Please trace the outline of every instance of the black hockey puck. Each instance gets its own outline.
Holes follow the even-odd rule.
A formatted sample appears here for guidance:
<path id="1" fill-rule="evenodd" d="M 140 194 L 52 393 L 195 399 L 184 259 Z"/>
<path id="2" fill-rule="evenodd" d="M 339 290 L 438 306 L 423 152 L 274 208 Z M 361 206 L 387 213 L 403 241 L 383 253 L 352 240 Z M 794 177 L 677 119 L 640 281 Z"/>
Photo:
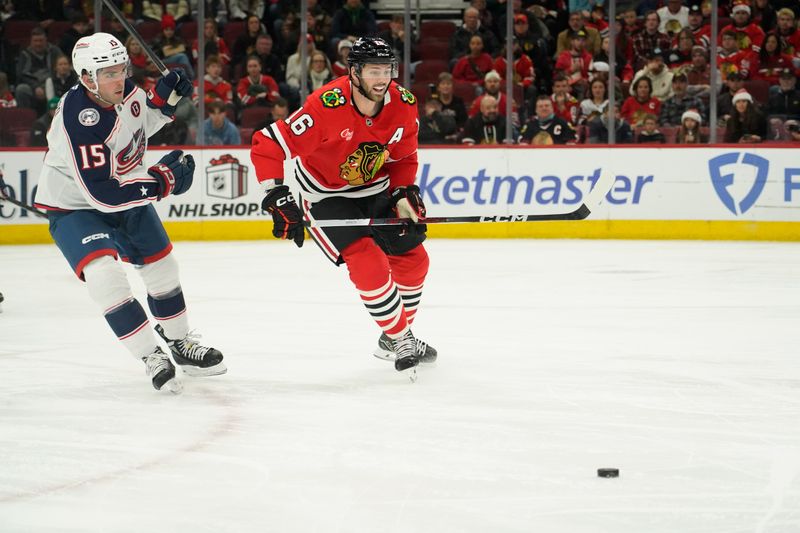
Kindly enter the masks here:
<path id="1" fill-rule="evenodd" d="M 598 477 L 610 478 L 614 478 L 619 477 L 619 469 L 615 468 L 598 468 L 597 473 Z"/>

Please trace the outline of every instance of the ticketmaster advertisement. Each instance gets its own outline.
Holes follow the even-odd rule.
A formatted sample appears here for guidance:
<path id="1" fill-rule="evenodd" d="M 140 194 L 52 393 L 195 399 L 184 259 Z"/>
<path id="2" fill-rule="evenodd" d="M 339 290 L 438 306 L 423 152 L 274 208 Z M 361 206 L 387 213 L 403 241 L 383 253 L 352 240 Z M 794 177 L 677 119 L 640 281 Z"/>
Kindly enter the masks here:
<path id="1" fill-rule="evenodd" d="M 617 176 L 600 209 L 591 214 L 590 220 L 623 221 L 707 221 L 800 222 L 800 162 L 791 148 L 717 147 L 713 148 L 478 148 L 420 149 L 417 181 L 431 216 L 500 216 L 559 213 L 575 210 L 604 170 Z M 246 149 L 211 148 L 189 151 L 198 163 L 191 191 L 158 203 L 157 209 L 165 222 L 269 220 L 259 207 L 263 195 Z M 36 186 L 44 152 L 38 151 L 3 151 L 2 158 L 3 176 L 14 198 L 28 204 L 35 202 Z M 0 225 L 39 224 L 46 222 L 6 202 L 0 202 Z M 146 165 L 153 165 L 167 150 L 154 148 L 147 151 Z M 292 164 L 287 162 L 285 171 L 289 185 L 294 186 Z M 343 167 L 353 162 L 342 161 Z"/>

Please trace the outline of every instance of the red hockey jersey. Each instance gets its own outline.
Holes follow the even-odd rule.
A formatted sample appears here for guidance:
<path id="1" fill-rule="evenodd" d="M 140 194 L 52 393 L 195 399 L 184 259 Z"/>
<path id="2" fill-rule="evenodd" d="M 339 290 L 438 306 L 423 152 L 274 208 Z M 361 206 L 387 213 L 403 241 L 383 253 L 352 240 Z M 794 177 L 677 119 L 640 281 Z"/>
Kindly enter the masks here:
<path id="1" fill-rule="evenodd" d="M 295 175 L 304 198 L 314 203 L 328 196 L 365 197 L 390 188 L 414 184 L 417 170 L 417 144 L 418 124 L 416 98 L 407 90 L 392 81 L 384 99 L 383 109 L 371 119 L 360 113 L 353 103 L 351 83 L 347 77 L 340 77 L 311 94 L 304 105 L 285 120 L 273 123 L 254 134 L 251 155 L 257 178 L 264 188 L 268 189 L 284 178 L 283 160 L 297 157 Z"/>

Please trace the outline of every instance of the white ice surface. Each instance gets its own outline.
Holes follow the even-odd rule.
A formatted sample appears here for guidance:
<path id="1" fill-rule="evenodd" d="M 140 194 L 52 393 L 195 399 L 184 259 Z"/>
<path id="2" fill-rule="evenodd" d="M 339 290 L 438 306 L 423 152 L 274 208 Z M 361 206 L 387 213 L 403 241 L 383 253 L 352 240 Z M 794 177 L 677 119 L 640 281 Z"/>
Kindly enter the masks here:
<path id="1" fill-rule="evenodd" d="M 192 325 L 225 353 L 228 375 L 187 380 L 182 397 L 153 391 L 141 365 L 123 351 L 55 246 L 0 247 L 0 290 L 6 297 L 0 317 L 0 533 L 55 532 L 286 532 L 797 533 L 800 529 L 800 248 L 799 244 L 746 243 L 571 241 L 461 241 L 430 240 L 431 269 L 415 331 L 441 352 L 438 367 L 421 369 L 418 383 L 411 384 L 388 364 L 370 356 L 378 335 L 342 268 L 333 268 L 311 242 L 300 251 L 287 242 L 176 243 Z M 619 479 L 598 479 L 597 467 L 620 467 Z M 136 296 L 143 296 L 142 284 L 131 270 Z"/>

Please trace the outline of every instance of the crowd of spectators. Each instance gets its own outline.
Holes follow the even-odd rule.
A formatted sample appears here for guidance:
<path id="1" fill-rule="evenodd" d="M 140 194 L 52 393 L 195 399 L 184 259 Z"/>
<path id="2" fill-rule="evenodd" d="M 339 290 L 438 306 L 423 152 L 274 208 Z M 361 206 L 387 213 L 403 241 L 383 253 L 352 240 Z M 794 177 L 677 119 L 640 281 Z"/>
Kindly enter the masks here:
<path id="1" fill-rule="evenodd" d="M 387 41 L 402 61 L 406 40 L 410 41 L 411 88 L 419 100 L 421 144 L 549 144 L 606 143 L 613 125 L 617 143 L 705 143 L 714 127 L 718 142 L 800 141 L 800 90 L 795 86 L 800 69 L 800 3 L 795 0 L 719 0 L 718 42 L 712 47 L 710 0 L 618 0 L 616 20 L 610 22 L 602 0 L 513 0 L 513 37 L 506 39 L 506 3 L 495 0 L 472 0 L 459 21 L 427 20 L 411 35 L 405 34 L 402 15 L 379 21 L 364 0 L 308 0 L 308 35 L 300 36 L 299 2 L 284 0 L 205 0 L 204 51 L 198 49 L 195 0 L 115 0 L 117 4 L 169 68 L 181 68 L 194 80 L 195 97 L 180 102 L 174 122 L 151 139 L 151 144 L 194 144 L 201 82 L 206 114 L 201 125 L 205 144 L 248 144 L 252 132 L 275 120 L 284 119 L 299 106 L 303 87 L 309 93 L 346 72 L 347 54 L 359 36 L 378 35 Z M 46 145 L 45 135 L 59 98 L 78 81 L 69 59 L 76 40 L 94 30 L 94 3 L 79 0 L 1 1 L 0 108 L 28 109 L 27 122 L 12 132 L 13 121 L 0 120 L 0 142 L 6 145 Z M 102 28 L 127 44 L 133 82 L 149 90 L 161 74 L 114 17 L 103 17 Z M 513 95 L 506 95 L 506 46 L 512 46 Z M 612 23 L 616 33 L 617 62 L 613 74 L 609 67 L 609 36 Z M 712 79 L 718 88 L 715 124 L 709 124 Z M 614 119 L 609 119 L 609 89 L 615 94 Z M 307 48 L 306 65 L 301 64 L 300 43 Z M 717 70 L 710 69 L 710 53 L 716 53 Z M 201 52 L 204 59 L 204 72 L 197 72 Z M 512 112 L 506 117 L 509 98 Z"/>

